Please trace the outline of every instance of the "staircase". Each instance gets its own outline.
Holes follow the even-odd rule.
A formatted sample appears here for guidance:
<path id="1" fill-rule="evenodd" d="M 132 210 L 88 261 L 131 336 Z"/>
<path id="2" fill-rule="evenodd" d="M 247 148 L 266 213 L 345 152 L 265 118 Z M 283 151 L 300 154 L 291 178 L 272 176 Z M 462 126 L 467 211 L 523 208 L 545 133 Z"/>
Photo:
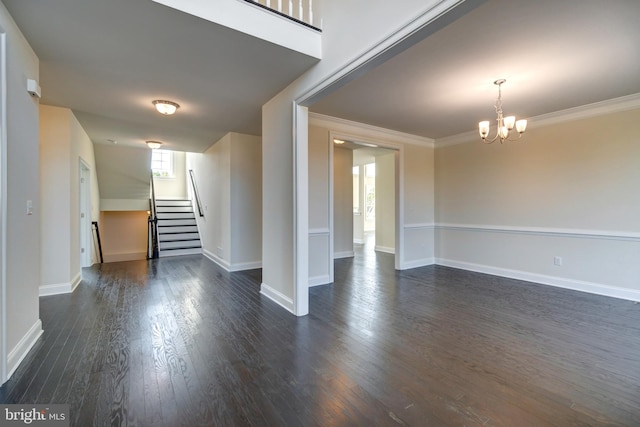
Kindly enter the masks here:
<path id="1" fill-rule="evenodd" d="M 190 200 L 156 199 L 156 210 L 158 231 L 159 253 L 159 257 L 194 254 L 199 254 L 202 252 L 200 239 L 197 227 L 192 205 Z"/>

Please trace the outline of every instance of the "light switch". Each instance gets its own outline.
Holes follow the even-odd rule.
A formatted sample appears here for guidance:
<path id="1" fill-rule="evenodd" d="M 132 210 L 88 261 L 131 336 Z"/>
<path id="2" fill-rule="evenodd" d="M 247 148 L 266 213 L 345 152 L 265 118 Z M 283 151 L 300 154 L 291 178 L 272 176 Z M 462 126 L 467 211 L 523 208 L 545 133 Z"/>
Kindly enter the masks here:
<path id="1" fill-rule="evenodd" d="M 33 215 L 33 204 L 31 200 L 27 200 L 27 215 Z"/>

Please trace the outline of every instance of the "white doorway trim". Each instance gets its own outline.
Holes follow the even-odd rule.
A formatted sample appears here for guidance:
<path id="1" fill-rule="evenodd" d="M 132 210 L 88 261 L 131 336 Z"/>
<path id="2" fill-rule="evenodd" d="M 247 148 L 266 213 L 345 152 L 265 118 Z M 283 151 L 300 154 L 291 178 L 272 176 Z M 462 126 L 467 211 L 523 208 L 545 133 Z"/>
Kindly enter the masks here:
<path id="1" fill-rule="evenodd" d="M 6 339 L 7 333 L 6 326 L 6 264 L 7 209 L 7 119 L 6 108 L 7 104 L 6 97 L 7 86 L 6 73 L 6 32 L 0 26 L 0 385 L 4 384 L 8 378 L 7 363 L 8 356 Z"/>
<path id="2" fill-rule="evenodd" d="M 92 266 L 91 224 L 91 196 L 90 169 L 87 163 L 81 158 L 79 158 L 79 199 L 79 228 L 80 268 Z"/>
<path id="3" fill-rule="evenodd" d="M 309 312 L 309 220 L 308 169 L 308 109 L 293 102 L 293 158 L 294 216 L 294 279 L 293 308 L 295 316 L 306 316 Z"/>
<path id="4" fill-rule="evenodd" d="M 348 133 L 330 130 L 329 135 L 329 142 L 331 147 L 333 147 L 333 140 L 338 139 L 371 145 L 395 152 L 395 168 L 394 172 L 395 190 L 395 222 L 394 226 L 395 240 L 395 269 L 401 269 L 404 252 L 404 240 L 402 230 L 404 230 L 404 182 L 403 178 L 404 172 L 404 144 L 374 138 L 366 136 L 362 137 L 352 133 Z M 334 276 L 334 250 L 333 246 L 334 236 L 333 204 L 334 190 L 334 182 L 333 173 L 330 176 L 329 200 L 331 216 L 330 217 L 330 275 L 333 282 Z M 330 149 L 330 170 L 333 172 L 334 165 L 333 152 L 333 148 Z"/>

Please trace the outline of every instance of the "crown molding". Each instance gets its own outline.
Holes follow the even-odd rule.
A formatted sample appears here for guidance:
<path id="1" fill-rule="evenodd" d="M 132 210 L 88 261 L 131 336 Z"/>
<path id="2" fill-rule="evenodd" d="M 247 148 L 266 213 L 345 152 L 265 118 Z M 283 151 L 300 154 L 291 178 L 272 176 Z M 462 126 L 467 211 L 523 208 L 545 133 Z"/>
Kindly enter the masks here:
<path id="1" fill-rule="evenodd" d="M 309 112 L 309 124 L 311 125 L 328 128 L 330 131 L 339 132 L 370 139 L 379 140 L 383 142 L 400 143 L 416 145 L 425 147 L 434 148 L 435 140 L 415 135 L 366 124 L 316 113 Z"/>
<path id="2" fill-rule="evenodd" d="M 558 111 L 544 114 L 528 119 L 529 124 L 535 124 L 536 127 L 542 127 L 572 121 L 621 112 L 630 110 L 640 108 L 640 93 L 637 93 L 621 97 Z M 479 137 L 477 131 L 474 130 L 438 139 L 435 142 L 436 148 L 472 142 L 477 142 Z"/>

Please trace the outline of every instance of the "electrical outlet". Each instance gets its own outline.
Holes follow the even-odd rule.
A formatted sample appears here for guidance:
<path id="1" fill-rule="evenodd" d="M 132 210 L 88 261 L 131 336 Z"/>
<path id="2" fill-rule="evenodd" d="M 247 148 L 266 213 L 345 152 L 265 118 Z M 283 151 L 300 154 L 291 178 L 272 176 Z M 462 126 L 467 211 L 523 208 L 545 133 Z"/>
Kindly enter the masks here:
<path id="1" fill-rule="evenodd" d="M 224 252 L 222 247 L 217 247 L 217 253 L 218 257 L 223 257 L 223 252 Z"/>
<path id="2" fill-rule="evenodd" d="M 554 265 L 557 266 L 562 266 L 563 264 L 563 258 L 559 256 L 555 256 L 554 259 Z"/>

